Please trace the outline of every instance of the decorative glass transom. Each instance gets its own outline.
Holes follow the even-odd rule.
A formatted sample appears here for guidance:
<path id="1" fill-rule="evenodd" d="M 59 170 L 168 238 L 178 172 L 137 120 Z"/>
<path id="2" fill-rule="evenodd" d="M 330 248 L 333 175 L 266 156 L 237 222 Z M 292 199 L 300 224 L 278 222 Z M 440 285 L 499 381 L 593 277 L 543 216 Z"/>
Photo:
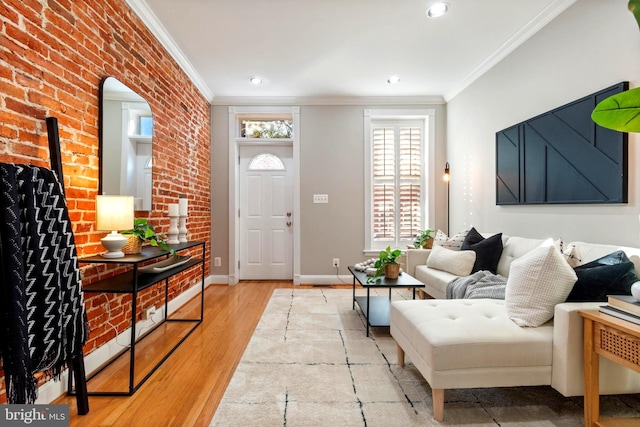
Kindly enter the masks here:
<path id="1" fill-rule="evenodd" d="M 255 155 L 255 157 L 251 160 L 248 170 L 285 170 L 285 167 L 282 161 L 276 156 L 272 154 L 266 153 Z"/>
<path id="2" fill-rule="evenodd" d="M 241 136 L 247 138 L 264 138 L 268 139 L 273 138 L 293 138 L 293 121 L 289 119 L 267 120 L 254 119 L 250 120 L 241 120 Z"/>

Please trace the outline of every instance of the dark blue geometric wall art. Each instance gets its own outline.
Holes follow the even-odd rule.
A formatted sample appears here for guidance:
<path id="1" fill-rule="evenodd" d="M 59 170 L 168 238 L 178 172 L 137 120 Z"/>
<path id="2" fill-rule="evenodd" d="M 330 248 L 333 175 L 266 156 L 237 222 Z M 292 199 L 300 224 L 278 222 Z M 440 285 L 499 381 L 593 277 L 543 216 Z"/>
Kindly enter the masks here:
<path id="1" fill-rule="evenodd" d="M 622 82 L 500 131 L 496 133 L 496 205 L 533 204 L 583 204 L 628 203 L 628 134 L 603 128 L 591 121 L 591 113 L 598 102 L 614 94 L 628 90 L 628 82 Z"/>

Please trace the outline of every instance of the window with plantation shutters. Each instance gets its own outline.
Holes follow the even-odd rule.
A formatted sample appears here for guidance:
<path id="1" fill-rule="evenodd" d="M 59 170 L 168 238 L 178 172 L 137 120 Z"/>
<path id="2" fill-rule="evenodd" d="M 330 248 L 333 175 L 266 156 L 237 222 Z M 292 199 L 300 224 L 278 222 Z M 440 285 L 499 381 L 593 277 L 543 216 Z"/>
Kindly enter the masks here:
<path id="1" fill-rule="evenodd" d="M 397 120 L 399 121 L 373 121 L 371 127 L 371 227 L 372 249 L 389 246 L 399 247 L 413 242 L 414 237 L 422 229 L 423 219 L 423 170 L 424 124 L 419 121 Z"/>
<path id="2" fill-rule="evenodd" d="M 365 226 L 364 253 L 369 257 L 378 255 L 380 251 L 388 246 L 398 249 L 404 249 L 413 245 L 414 238 L 421 230 L 432 228 L 435 215 L 435 198 L 434 169 L 435 147 L 435 125 L 436 109 L 426 108 L 384 108 L 384 109 L 364 109 L 364 162 L 365 166 L 364 205 Z"/>
<path id="3" fill-rule="evenodd" d="M 390 127 L 375 127 L 373 131 L 373 203 L 372 207 L 373 229 L 373 235 L 375 240 L 388 239 L 395 239 L 395 222 L 396 218 L 395 197 L 395 143 L 394 128 Z"/>

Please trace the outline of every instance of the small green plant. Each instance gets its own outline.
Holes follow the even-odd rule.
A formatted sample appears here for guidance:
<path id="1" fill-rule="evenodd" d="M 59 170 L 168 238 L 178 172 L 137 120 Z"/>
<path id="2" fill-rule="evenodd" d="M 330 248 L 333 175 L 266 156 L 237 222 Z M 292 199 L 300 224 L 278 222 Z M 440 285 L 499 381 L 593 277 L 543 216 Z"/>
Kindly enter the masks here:
<path id="1" fill-rule="evenodd" d="M 438 231 L 436 230 L 427 229 L 423 231 L 416 235 L 413 243 L 415 248 L 419 248 L 423 247 L 426 243 L 428 239 L 433 238 L 435 237 L 435 233 Z"/>
<path id="2" fill-rule="evenodd" d="M 379 253 L 379 258 L 375 262 L 374 266 L 376 269 L 375 275 L 367 279 L 368 282 L 373 282 L 377 277 L 381 277 L 385 271 L 386 265 L 391 264 L 398 264 L 397 258 L 402 255 L 402 250 L 398 249 L 392 251 L 389 245 L 387 248 Z"/>
<path id="3" fill-rule="evenodd" d="M 134 218 L 134 225 L 133 229 L 120 231 L 123 235 L 132 235 L 136 236 L 144 242 L 148 242 L 152 246 L 159 247 L 164 250 L 168 251 L 173 254 L 175 254 L 175 250 L 168 247 L 165 240 L 165 236 L 156 232 L 153 226 L 149 224 L 147 218 Z"/>

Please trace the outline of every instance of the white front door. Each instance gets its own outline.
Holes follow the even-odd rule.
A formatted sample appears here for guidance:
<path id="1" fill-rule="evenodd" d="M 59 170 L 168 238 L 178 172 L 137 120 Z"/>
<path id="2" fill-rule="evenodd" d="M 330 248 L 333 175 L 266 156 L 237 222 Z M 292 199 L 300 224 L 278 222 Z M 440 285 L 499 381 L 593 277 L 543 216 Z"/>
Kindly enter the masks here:
<path id="1" fill-rule="evenodd" d="M 240 260 L 239 279 L 244 280 L 291 280 L 293 276 L 292 246 L 293 242 L 292 212 L 293 204 L 293 163 L 292 146 L 240 146 Z"/>

